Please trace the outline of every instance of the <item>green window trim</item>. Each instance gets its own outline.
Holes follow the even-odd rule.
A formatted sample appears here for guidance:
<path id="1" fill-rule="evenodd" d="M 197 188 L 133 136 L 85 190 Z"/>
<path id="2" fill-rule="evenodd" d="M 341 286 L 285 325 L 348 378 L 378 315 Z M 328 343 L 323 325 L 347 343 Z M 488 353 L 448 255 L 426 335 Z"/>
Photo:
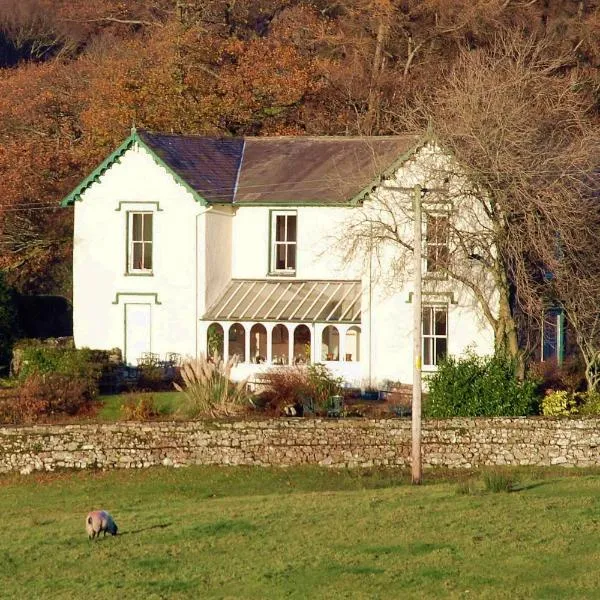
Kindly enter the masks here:
<path id="1" fill-rule="evenodd" d="M 123 206 L 136 205 L 155 205 L 156 207 L 155 212 L 162 212 L 165 210 L 160 207 L 160 203 L 157 201 L 130 201 L 124 200 L 126 201 L 119 201 L 118 206 L 115 210 L 116 213 L 122 210 Z M 144 212 L 142 209 L 138 212 Z M 137 211 L 132 211 L 135 212 Z"/>
<path id="2" fill-rule="evenodd" d="M 431 291 L 422 291 L 422 296 L 433 296 L 444 297 L 449 298 L 447 302 L 453 305 L 457 305 L 458 301 L 455 297 L 454 292 L 438 291 L 439 292 Z M 446 305 L 446 302 L 436 302 L 428 301 L 423 303 L 423 305 L 427 304 L 428 306 L 437 305 Z M 414 293 L 412 291 L 408 293 L 408 298 L 405 303 L 412 304 Z"/>
<path id="3" fill-rule="evenodd" d="M 298 269 L 298 220 L 298 211 L 289 209 L 274 209 L 269 210 L 269 236 L 268 267 L 267 276 L 272 277 L 279 277 L 290 278 L 296 276 Z M 296 239 L 294 243 L 295 247 L 295 254 L 294 259 L 295 265 L 294 269 L 279 270 L 274 268 L 275 255 L 274 252 L 275 240 L 273 235 L 276 225 L 276 219 L 278 215 L 296 216 Z"/>
<path id="4" fill-rule="evenodd" d="M 115 300 L 111 302 L 114 305 L 118 305 L 123 297 L 134 297 L 142 299 L 145 297 L 154 297 L 154 304 L 158 305 L 162 305 L 158 298 L 158 293 L 152 292 L 117 292 L 115 296 Z"/>
<path id="5" fill-rule="evenodd" d="M 154 276 L 154 221 L 154 211 L 133 210 L 126 212 L 126 259 L 125 272 L 126 276 Z M 132 220 L 135 215 L 152 215 L 151 227 L 152 235 L 150 240 L 147 242 L 151 244 L 151 263 L 152 267 L 149 269 L 140 268 L 135 270 L 132 266 L 132 247 L 133 243 L 142 243 L 142 247 L 147 244 L 142 240 L 131 240 L 131 232 L 133 228 L 133 222 Z"/>
<path id="6" fill-rule="evenodd" d="M 421 352 L 422 370 L 427 371 L 435 371 L 438 366 L 438 361 L 437 357 L 438 351 L 438 340 L 445 340 L 445 353 L 441 360 L 447 357 L 449 353 L 449 308 L 447 304 L 439 303 L 427 303 L 422 306 L 421 323 Z M 436 331 L 436 312 L 443 312 L 445 315 L 445 334 L 439 334 Z M 432 310 L 430 326 L 431 331 L 426 335 L 424 331 L 425 312 Z M 426 342 L 429 342 L 429 354 L 433 361 L 426 364 L 425 359 L 427 354 L 426 349 Z"/>

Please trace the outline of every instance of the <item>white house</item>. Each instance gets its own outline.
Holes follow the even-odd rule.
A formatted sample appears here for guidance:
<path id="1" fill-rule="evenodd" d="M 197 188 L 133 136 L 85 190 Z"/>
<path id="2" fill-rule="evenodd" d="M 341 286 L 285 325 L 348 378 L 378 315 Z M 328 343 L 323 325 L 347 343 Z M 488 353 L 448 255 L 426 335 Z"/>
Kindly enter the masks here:
<path id="1" fill-rule="evenodd" d="M 343 252 L 351 218 L 368 207 L 375 194 L 407 195 L 404 190 L 422 181 L 425 168 L 437 152 L 413 135 L 374 138 L 330 137 L 215 138 L 159 134 L 133 130 L 131 136 L 63 201 L 63 206 L 75 206 L 73 304 L 74 336 L 77 347 L 121 348 L 126 361 L 134 365 L 145 352 L 194 356 L 216 348 L 225 356 L 237 354 L 241 361 L 235 375 L 245 376 L 272 366 L 322 361 L 353 384 L 390 380 L 412 382 L 412 286 L 409 278 L 393 286 L 377 248 L 348 259 Z M 424 370 L 433 369 L 446 352 L 460 356 L 468 347 L 481 354 L 493 352 L 493 332 L 468 290 L 447 283 L 424 295 L 423 328 Z M 443 215 L 424 224 L 427 242 L 424 263 L 426 274 L 447 254 Z"/>

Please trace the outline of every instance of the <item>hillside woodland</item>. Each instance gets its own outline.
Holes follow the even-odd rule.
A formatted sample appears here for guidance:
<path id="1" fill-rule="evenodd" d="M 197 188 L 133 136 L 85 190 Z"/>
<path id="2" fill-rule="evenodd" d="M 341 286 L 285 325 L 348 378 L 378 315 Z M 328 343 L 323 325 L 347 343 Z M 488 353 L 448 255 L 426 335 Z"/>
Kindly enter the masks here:
<path id="1" fill-rule="evenodd" d="M 132 125 L 153 130 L 210 135 L 380 135 L 431 130 L 491 200 L 485 207 L 492 219 L 493 264 L 486 264 L 485 247 L 472 252 L 505 290 L 496 332 L 503 345 L 515 347 L 515 306 L 522 314 L 537 315 L 545 299 L 559 297 L 575 318 L 577 332 L 592 337 L 590 355 L 594 357 L 598 316 L 595 306 L 600 269 L 594 246 L 600 220 L 595 182 L 599 164 L 600 3 L 592 0 L 327 0 L 104 0 L 95 4 L 84 0 L 0 0 L 0 265 L 8 282 L 22 292 L 70 295 L 71 209 L 58 209 L 59 200 L 126 137 Z"/>

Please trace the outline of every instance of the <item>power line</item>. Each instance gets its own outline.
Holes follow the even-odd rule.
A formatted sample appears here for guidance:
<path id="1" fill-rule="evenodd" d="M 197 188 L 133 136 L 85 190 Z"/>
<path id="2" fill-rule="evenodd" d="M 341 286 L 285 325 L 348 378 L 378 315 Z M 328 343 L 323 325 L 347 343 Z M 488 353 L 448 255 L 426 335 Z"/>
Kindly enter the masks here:
<path id="1" fill-rule="evenodd" d="M 293 187 L 297 183 L 323 183 L 331 185 L 339 185 L 341 178 L 328 177 L 323 178 L 280 183 L 271 183 L 244 185 L 238 187 L 236 195 L 242 194 L 248 190 L 254 190 L 258 193 L 262 192 L 266 195 L 271 195 L 280 190 L 282 194 L 294 194 L 316 190 L 322 190 L 322 186 L 309 186 Z M 65 207 L 48 202 L 29 202 L 20 204 L 0 204 L 0 208 L 5 212 L 16 212 L 34 210 L 57 210 Z M 559 176 L 584 175 L 591 176 L 580 170 L 549 170 L 519 171 L 518 175 L 555 175 Z M 196 190 L 200 193 L 211 194 L 211 203 L 230 200 L 233 190 L 229 187 L 217 187 L 205 191 Z M 477 170 L 475 174 L 488 175 L 497 175 L 496 171 Z M 380 187 L 384 190 L 392 186 L 386 186 L 385 180 L 379 184 L 375 183 L 373 187 Z M 253 202 L 260 202 L 260 198 L 244 202 L 244 206 L 252 205 Z M 270 200 L 274 203 L 286 201 L 284 196 L 275 200 Z M 469 175 L 456 175 L 469 180 Z M 233 202 L 226 202 L 233 206 L 240 205 Z M 322 201 L 322 198 L 314 198 L 315 202 Z M 220 191 L 228 192 L 222 194 L 214 193 Z M 440 170 L 440 173 L 447 173 L 447 171 Z"/>

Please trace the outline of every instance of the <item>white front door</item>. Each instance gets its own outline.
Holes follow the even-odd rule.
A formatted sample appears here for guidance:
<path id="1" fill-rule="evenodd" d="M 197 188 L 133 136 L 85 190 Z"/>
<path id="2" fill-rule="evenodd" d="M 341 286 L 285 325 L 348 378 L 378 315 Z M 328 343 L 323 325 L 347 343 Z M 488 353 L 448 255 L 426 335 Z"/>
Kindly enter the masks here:
<path id="1" fill-rule="evenodd" d="M 125 362 L 132 365 L 137 365 L 140 357 L 146 352 L 151 352 L 151 304 L 126 303 L 125 306 Z"/>

